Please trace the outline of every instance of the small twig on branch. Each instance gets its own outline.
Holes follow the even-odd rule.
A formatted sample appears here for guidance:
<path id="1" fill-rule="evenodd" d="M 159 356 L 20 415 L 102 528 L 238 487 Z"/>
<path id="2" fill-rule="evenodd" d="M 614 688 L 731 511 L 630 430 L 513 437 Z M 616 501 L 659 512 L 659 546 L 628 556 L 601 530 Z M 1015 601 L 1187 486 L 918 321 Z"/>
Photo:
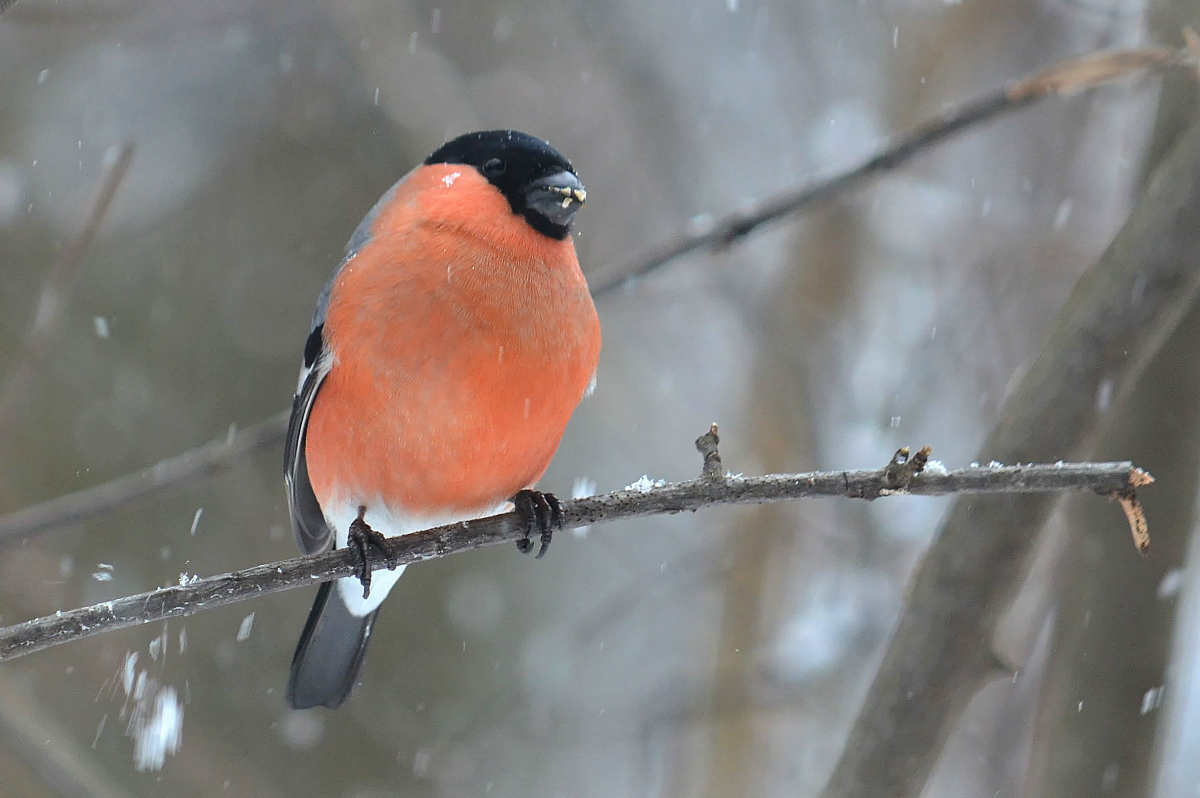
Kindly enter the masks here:
<path id="1" fill-rule="evenodd" d="M 920 449 L 915 457 L 910 457 L 910 451 L 908 447 L 902 447 L 894 454 L 892 459 L 885 469 L 885 482 L 889 490 L 905 490 L 911 483 L 913 478 L 924 471 L 931 453 L 931 447 L 925 446 Z"/>
<path id="2" fill-rule="evenodd" d="M 1052 96 L 1067 96 L 1094 89 L 1140 71 L 1161 72 L 1181 66 L 1194 65 L 1195 57 L 1191 52 L 1158 47 L 1133 50 L 1104 51 L 1065 61 L 1031 77 L 949 109 L 922 124 L 858 166 L 810 185 L 760 200 L 752 206 L 686 232 L 637 257 L 588 274 L 594 296 L 607 293 L 631 279 L 644 275 L 682 256 L 701 249 L 726 247 L 769 223 L 839 194 L 871 177 L 894 169 L 957 133 Z"/>
<path id="3" fill-rule="evenodd" d="M 59 497 L 0 517 L 0 544 L 30 533 L 71 523 L 101 512 L 121 506 L 165 487 L 223 471 L 241 458 L 283 440 L 289 413 L 283 412 L 253 426 L 241 429 L 231 428 L 228 435 L 164 460 L 141 471 L 123 476 L 96 486 Z"/>
<path id="4" fill-rule="evenodd" d="M 714 421 L 708 432 L 696 439 L 695 445 L 703 458 L 701 477 L 705 479 L 719 479 L 723 477 L 723 467 L 718 448 L 719 442 L 718 426 Z"/>
<path id="5" fill-rule="evenodd" d="M 956 133 L 1055 94 L 1072 94 L 1105 85 L 1120 77 L 1141 70 L 1164 71 L 1172 67 L 1195 65 L 1196 52 L 1183 53 L 1165 48 L 1150 48 L 1143 50 L 1103 52 L 1070 60 L 1008 87 L 956 107 L 928 121 L 860 165 L 813 184 L 766 198 L 750 209 L 724 217 L 704 229 L 685 231 L 668 241 L 625 261 L 588 272 L 593 294 L 598 297 L 608 294 L 631 278 L 648 273 L 683 255 L 708 247 L 731 245 L 757 228 L 783 216 L 798 213 L 851 188 L 875 174 L 893 169 Z M 287 413 L 239 432 L 221 451 L 213 451 L 211 443 L 188 451 L 133 474 L 0 517 L 0 540 L 68 523 L 91 514 L 113 509 L 154 491 L 171 487 L 219 470 L 222 465 L 282 440 Z M 193 469 L 182 465 L 189 462 L 199 466 Z"/>
<path id="6" fill-rule="evenodd" d="M 1134 469 L 1130 476 L 1129 487 L 1124 490 L 1116 492 L 1110 495 L 1119 502 L 1125 514 L 1130 527 L 1135 545 L 1143 555 L 1147 554 L 1150 544 L 1150 539 L 1147 520 L 1141 504 L 1136 494 L 1136 488 L 1154 483 L 1154 477 L 1140 469 Z"/>
<path id="7" fill-rule="evenodd" d="M 1108 496 L 1132 490 L 1145 474 L 1128 462 L 982 467 L 913 475 L 905 488 L 894 489 L 887 469 L 769 475 L 755 478 L 712 476 L 643 490 L 631 489 L 562 503 L 565 527 L 570 528 L 642 516 L 679 513 L 719 504 L 756 504 L 810 497 L 872 498 L 880 496 L 1089 491 Z M 354 574 L 358 565 L 346 549 L 272 563 L 64 612 L 0 629 L 0 662 L 85 637 L 173 617 L 178 617 L 284 590 Z M 515 540 L 524 534 L 520 516 L 512 512 L 388 539 L 387 550 L 394 563 L 404 565 Z"/>
<path id="8" fill-rule="evenodd" d="M 133 144 L 125 143 L 107 153 L 98 191 L 83 226 L 76 236 L 63 248 L 48 270 L 40 292 L 34 313 L 21 348 L 15 356 L 14 364 L 0 388 L 0 421 L 6 418 L 33 370 L 44 354 L 76 280 L 86 252 L 95 237 L 130 166 L 133 154 Z"/>

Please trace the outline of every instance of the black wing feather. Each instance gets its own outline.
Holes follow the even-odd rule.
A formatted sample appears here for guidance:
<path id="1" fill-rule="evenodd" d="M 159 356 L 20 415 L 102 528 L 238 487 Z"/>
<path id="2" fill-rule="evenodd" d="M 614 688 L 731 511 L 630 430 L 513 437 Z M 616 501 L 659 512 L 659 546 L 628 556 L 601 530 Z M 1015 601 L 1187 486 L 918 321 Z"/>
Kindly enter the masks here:
<path id="1" fill-rule="evenodd" d="M 333 536 L 312 488 L 308 473 L 305 454 L 305 440 L 308 421 L 315 398 L 328 369 L 325 363 L 327 356 L 323 352 L 308 371 L 299 393 L 295 396 L 285 441 L 285 481 L 288 493 L 288 501 L 293 530 L 299 547 L 303 553 L 310 554 L 324 551 L 332 545 Z"/>

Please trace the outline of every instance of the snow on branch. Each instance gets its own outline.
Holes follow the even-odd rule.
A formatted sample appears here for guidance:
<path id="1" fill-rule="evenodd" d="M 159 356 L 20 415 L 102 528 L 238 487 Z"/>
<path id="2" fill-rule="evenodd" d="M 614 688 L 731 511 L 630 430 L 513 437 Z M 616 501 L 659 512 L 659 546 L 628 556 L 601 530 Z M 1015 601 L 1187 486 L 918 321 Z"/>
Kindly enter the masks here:
<path id="1" fill-rule="evenodd" d="M 971 493 L 1039 493 L 1086 491 L 1117 498 L 1130 519 L 1140 551 L 1149 544 L 1144 517 L 1134 491 L 1154 479 L 1130 462 L 994 465 L 951 470 L 929 459 L 929 446 L 910 457 L 909 449 L 900 449 L 885 467 L 878 469 L 741 477 L 721 471 L 716 424 L 712 429 L 695 442 L 706 463 L 700 478 L 666 485 L 644 480 L 622 491 L 562 502 L 565 529 L 637 517 L 678 513 L 716 505 L 768 503 L 810 497 L 839 497 L 870 500 L 897 495 L 932 496 Z M 174 617 L 180 617 L 267 594 L 354 574 L 357 565 L 348 551 L 344 549 L 282 561 L 202 579 L 181 578 L 181 584 L 47 616 L 0 629 L 0 662 L 89 636 Z M 515 511 L 389 539 L 386 544 L 396 564 L 409 564 L 520 539 L 524 525 Z"/>

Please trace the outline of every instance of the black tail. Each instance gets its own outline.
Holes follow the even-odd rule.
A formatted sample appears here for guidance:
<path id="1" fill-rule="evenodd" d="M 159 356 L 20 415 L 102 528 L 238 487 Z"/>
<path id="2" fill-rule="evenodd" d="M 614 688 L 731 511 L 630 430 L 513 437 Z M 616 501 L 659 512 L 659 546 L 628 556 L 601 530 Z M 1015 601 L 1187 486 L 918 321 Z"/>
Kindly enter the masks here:
<path id="1" fill-rule="evenodd" d="M 337 709 L 353 691 L 363 661 L 378 609 L 363 617 L 354 616 L 333 589 L 335 582 L 325 582 L 321 586 L 295 651 L 286 692 L 287 703 L 294 709 L 305 709 L 322 705 Z"/>

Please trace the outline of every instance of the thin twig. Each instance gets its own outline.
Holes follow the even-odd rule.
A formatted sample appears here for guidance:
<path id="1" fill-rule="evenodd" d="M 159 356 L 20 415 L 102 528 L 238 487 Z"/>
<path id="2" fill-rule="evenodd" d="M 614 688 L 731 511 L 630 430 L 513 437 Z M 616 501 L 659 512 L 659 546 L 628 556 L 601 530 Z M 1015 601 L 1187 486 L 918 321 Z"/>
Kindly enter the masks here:
<path id="1" fill-rule="evenodd" d="M 720 504 L 757 504 L 809 497 L 875 498 L 884 496 L 1089 491 L 1107 495 L 1129 490 L 1143 472 L 1126 462 L 984 467 L 915 475 L 904 489 L 889 488 L 887 469 L 771 475 L 760 477 L 706 477 L 644 490 L 632 489 L 562 503 L 566 529 L 629 518 L 684 512 Z M 182 584 L 37 619 L 0 629 L 0 662 L 85 637 L 173 617 L 178 617 L 315 582 L 352 575 L 358 568 L 349 550 L 339 549 L 327 553 L 290 559 Z M 523 536 L 525 527 L 517 513 L 512 512 L 389 539 L 386 546 L 393 563 L 404 565 L 515 540 Z"/>
<path id="2" fill-rule="evenodd" d="M 127 142 L 106 153 L 104 168 L 97 192 L 83 226 L 76 236 L 63 248 L 48 270 L 39 295 L 34 314 L 10 372 L 0 388 L 0 420 L 6 419 L 34 368 L 43 357 L 78 277 L 87 250 L 93 241 L 130 166 L 133 154 L 133 145 Z"/>
<path id="3" fill-rule="evenodd" d="M 708 432 L 696 439 L 695 444 L 703 459 L 701 476 L 706 479 L 721 479 L 724 473 L 719 449 L 719 442 L 718 425 L 713 422 Z"/>
<path id="4" fill-rule="evenodd" d="M 1139 71 L 1161 72 L 1189 64 L 1195 59 L 1187 52 L 1158 47 L 1135 50 L 1104 51 L 1065 61 L 1029 78 L 951 108 L 920 125 L 856 167 L 810 185 L 760 200 L 747 208 L 682 233 L 675 238 L 629 260 L 589 273 L 593 294 L 599 297 L 632 279 L 645 275 L 684 255 L 706 248 L 724 248 L 767 224 L 837 195 L 872 177 L 894 169 L 959 132 L 1055 95 L 1066 96 L 1097 88 Z"/>
<path id="5" fill-rule="evenodd" d="M 94 514 L 119 507 L 168 486 L 181 484 L 193 479 L 222 472 L 243 457 L 282 440 L 285 433 L 288 415 L 285 411 L 253 426 L 238 430 L 231 427 L 228 435 L 164 460 L 139 472 L 129 474 L 93 487 L 62 496 L 0 517 L 0 543 L 44 529 L 57 527 L 86 518 Z"/>
<path id="6" fill-rule="evenodd" d="M 891 489 L 904 489 L 910 485 L 914 477 L 924 471 L 931 453 L 931 447 L 923 446 L 915 456 L 910 456 L 910 450 L 907 446 L 899 448 L 885 468 L 885 482 Z"/>

